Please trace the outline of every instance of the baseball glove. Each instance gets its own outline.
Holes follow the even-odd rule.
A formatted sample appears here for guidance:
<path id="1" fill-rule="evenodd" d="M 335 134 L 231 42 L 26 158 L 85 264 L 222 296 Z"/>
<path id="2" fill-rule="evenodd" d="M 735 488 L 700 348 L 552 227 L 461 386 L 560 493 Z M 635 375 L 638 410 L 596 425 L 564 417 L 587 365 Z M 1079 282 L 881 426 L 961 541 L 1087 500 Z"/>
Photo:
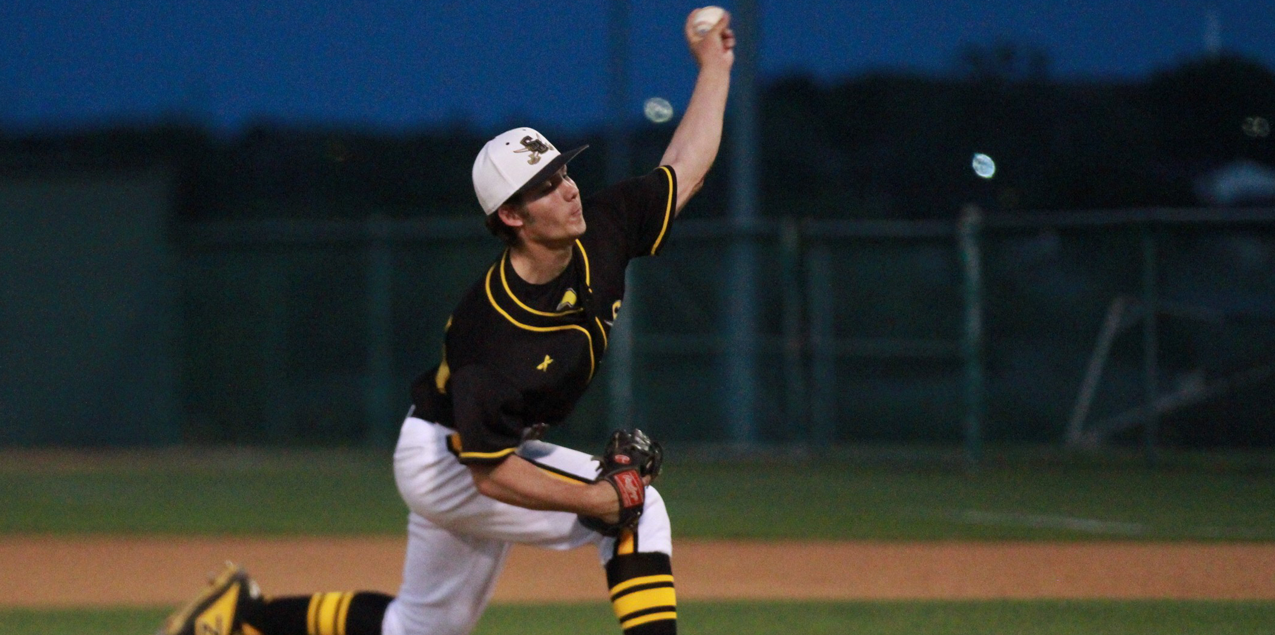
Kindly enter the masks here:
<path id="1" fill-rule="evenodd" d="M 622 530 L 635 527 L 644 509 L 645 489 L 644 477 L 649 477 L 653 481 L 659 474 L 662 466 L 663 454 L 662 446 L 637 429 L 614 431 L 605 447 L 603 454 L 599 457 L 599 473 L 595 482 L 604 480 L 615 488 L 621 506 L 619 520 L 613 524 L 596 517 L 580 516 L 580 522 L 590 529 L 608 536 L 618 536 Z"/>

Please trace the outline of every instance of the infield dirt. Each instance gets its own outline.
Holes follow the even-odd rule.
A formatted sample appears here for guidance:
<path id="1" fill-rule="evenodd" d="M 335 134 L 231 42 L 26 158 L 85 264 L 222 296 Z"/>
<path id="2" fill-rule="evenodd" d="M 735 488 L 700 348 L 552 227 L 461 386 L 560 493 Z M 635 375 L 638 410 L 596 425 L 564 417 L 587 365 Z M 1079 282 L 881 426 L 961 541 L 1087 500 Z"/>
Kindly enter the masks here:
<path id="1" fill-rule="evenodd" d="M 675 543 L 674 562 L 679 598 L 694 600 L 757 599 L 996 599 L 1091 598 L 1246 599 L 1275 600 L 1275 544 L 1108 543 L 888 543 L 683 541 Z M 8 536 L 0 539 L 0 587 L 19 591 L 2 594 L 0 606 L 33 608 L 173 605 L 188 599 L 227 558 L 242 564 L 271 596 L 360 589 L 394 592 L 400 580 L 404 544 L 402 538 L 213 538 Z M 605 597 L 604 579 L 594 549 L 554 552 L 516 547 L 501 578 L 493 601 L 509 603 L 600 601 Z"/>

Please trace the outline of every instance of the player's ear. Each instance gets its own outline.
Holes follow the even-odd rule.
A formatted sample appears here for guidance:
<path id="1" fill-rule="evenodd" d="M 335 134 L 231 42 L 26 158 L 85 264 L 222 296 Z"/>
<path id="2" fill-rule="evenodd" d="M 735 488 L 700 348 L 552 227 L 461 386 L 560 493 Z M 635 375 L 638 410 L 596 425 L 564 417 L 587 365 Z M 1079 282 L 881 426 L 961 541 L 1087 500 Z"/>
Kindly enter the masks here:
<path id="1" fill-rule="evenodd" d="M 525 215 L 518 203 L 506 202 L 499 207 L 495 212 L 506 225 L 510 227 L 521 227 L 524 223 Z"/>

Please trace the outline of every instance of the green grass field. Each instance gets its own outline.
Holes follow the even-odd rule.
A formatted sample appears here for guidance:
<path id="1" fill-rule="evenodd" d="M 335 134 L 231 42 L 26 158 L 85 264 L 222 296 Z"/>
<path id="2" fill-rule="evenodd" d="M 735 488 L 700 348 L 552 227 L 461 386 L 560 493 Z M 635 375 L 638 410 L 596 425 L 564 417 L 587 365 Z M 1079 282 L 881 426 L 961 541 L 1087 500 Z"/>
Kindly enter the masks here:
<path id="1" fill-rule="evenodd" d="M 990 457 L 976 471 L 961 468 L 959 462 L 912 460 L 849 453 L 826 460 L 671 461 L 658 485 L 666 498 L 680 536 L 695 538 L 933 540 L 1154 540 L 1275 541 L 1275 474 L 1265 457 L 1179 456 L 1152 468 L 1135 458 L 1076 459 L 1022 452 Z M 0 533 L 294 534 L 399 534 L 406 513 L 395 491 L 387 454 L 363 452 L 180 451 L 70 456 L 3 454 L 0 466 Z M 1275 622 L 1275 602 L 1073 601 L 925 602 L 686 602 L 680 607 L 681 631 L 695 635 L 760 635 L 764 633 L 929 635 L 980 633 L 1075 635 L 1153 633 L 1157 635 L 1267 633 Z M 87 635 L 152 632 L 166 608 L 0 612 L 2 635 Z M 477 630 L 480 635 L 618 632 L 607 604 L 491 607 Z"/>
<path id="2" fill-rule="evenodd" d="M 989 458 L 977 471 L 939 463 L 840 457 L 824 461 L 670 462 L 657 484 L 668 504 L 679 536 L 695 538 L 933 540 L 937 539 L 1024 540 L 1275 540 L 1275 471 L 1258 462 L 1186 457 L 1151 469 L 1137 459 L 1063 461 L 1041 453 Z M 329 534 L 397 534 L 403 531 L 406 511 L 397 494 L 386 455 L 360 451 L 286 452 L 183 451 L 95 456 L 79 462 L 0 460 L 0 533 Z"/>
<path id="3" fill-rule="evenodd" d="M 1275 621 L 1275 603 L 1246 602 L 1084 601 L 923 602 L 777 602 L 755 603 L 683 603 L 679 608 L 679 631 L 688 635 L 757 635 L 781 633 L 808 635 L 1135 635 L 1255 635 L 1269 632 Z M 113 609 L 109 610 L 35 611 L 0 611 L 0 631 L 8 635 L 87 635 L 150 634 L 166 613 L 165 609 Z M 589 604 L 544 606 L 492 606 L 483 617 L 474 635 L 551 635 L 619 632 L 608 606 Z"/>

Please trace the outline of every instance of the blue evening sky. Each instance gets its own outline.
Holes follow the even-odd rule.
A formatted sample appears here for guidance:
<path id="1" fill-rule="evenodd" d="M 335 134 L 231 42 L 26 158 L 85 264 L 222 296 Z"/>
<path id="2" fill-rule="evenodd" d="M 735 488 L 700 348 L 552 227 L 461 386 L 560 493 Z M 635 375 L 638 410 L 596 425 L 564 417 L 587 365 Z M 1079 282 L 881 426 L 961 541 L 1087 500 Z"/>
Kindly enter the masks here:
<path id="1" fill-rule="evenodd" d="M 107 122 L 149 122 L 179 114 L 228 133 L 257 122 L 318 123 L 403 130 L 466 123 L 486 130 L 521 123 L 556 129 L 597 125 L 607 118 L 608 0 L 546 2 L 481 0 L 458 3 L 427 0 L 20 0 L 0 6 L 0 127 L 10 130 L 67 129 Z M 877 69 L 902 69 L 938 75 L 950 72 L 961 46 L 1009 41 L 1037 47 L 1049 52 L 1055 77 L 1136 78 L 1204 54 L 1210 41 L 1275 68 L 1275 9 L 1252 0 L 870 0 L 761 0 L 759 64 L 763 80 L 799 72 L 829 82 Z M 644 97 L 662 95 L 680 109 L 690 93 L 695 70 L 681 35 L 682 21 L 695 4 L 665 0 L 635 0 L 631 5 L 631 106 L 624 116 L 638 116 Z"/>

